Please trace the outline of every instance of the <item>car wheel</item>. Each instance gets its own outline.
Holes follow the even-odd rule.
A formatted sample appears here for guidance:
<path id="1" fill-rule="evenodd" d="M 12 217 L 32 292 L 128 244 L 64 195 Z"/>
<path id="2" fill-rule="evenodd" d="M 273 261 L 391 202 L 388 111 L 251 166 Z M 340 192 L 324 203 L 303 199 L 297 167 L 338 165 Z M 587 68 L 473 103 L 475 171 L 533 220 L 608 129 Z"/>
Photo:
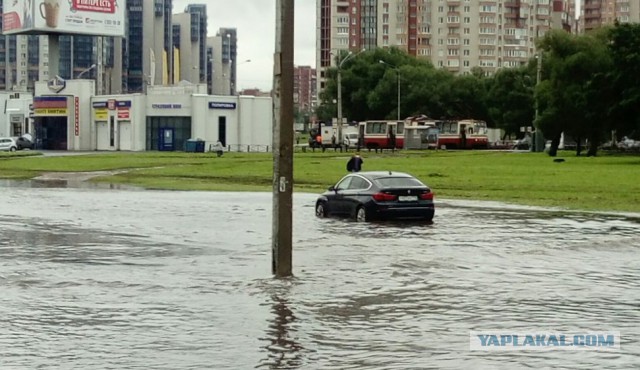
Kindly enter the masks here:
<path id="1" fill-rule="evenodd" d="M 355 220 L 358 222 L 365 222 L 367 221 L 367 217 L 365 208 L 363 206 L 359 206 L 356 210 L 355 216 Z"/>
<path id="2" fill-rule="evenodd" d="M 324 218 L 327 217 L 326 206 L 324 202 L 318 202 L 316 206 L 316 216 L 320 218 Z"/>
<path id="3" fill-rule="evenodd" d="M 14 146 L 13 145 L 10 149 L 11 152 L 15 152 L 16 151 L 16 147 Z"/>

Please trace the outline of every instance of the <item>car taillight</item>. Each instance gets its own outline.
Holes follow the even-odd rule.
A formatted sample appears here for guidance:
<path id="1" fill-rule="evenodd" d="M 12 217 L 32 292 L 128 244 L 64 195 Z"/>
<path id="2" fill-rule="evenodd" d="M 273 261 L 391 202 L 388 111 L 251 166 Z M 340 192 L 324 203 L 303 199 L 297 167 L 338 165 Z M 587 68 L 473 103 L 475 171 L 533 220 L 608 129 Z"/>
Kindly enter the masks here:
<path id="1" fill-rule="evenodd" d="M 390 194 L 380 192 L 378 193 L 377 193 L 372 196 L 374 200 L 379 201 L 393 201 L 397 199 L 397 196 Z"/>
<path id="2" fill-rule="evenodd" d="M 429 192 L 423 193 L 419 195 L 419 198 L 422 200 L 433 200 L 434 196 L 434 193 L 430 191 Z"/>

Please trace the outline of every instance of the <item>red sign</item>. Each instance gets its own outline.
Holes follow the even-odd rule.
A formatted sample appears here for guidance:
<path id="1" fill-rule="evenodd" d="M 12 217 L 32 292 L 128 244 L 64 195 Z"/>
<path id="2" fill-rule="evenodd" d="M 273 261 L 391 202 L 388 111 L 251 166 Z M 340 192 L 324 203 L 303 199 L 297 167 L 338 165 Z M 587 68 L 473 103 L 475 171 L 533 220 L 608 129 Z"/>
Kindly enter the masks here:
<path id="1" fill-rule="evenodd" d="M 109 99 L 108 102 L 107 106 L 109 110 L 115 110 L 116 108 L 116 100 L 114 99 Z"/>
<path id="2" fill-rule="evenodd" d="M 3 14 L 2 13 L 3 23 L 2 25 L 3 31 L 18 30 L 22 28 L 23 28 L 19 15 L 15 12 L 7 12 Z"/>
<path id="3" fill-rule="evenodd" d="M 118 120 L 119 119 L 129 119 L 130 117 L 130 111 L 128 110 L 119 110 L 117 113 Z"/>
<path id="4" fill-rule="evenodd" d="M 79 97 L 75 97 L 75 136 L 79 136 L 80 132 L 79 113 Z"/>
<path id="5" fill-rule="evenodd" d="M 104 13 L 115 13 L 116 7 L 116 0 L 72 0 L 72 10 Z"/>

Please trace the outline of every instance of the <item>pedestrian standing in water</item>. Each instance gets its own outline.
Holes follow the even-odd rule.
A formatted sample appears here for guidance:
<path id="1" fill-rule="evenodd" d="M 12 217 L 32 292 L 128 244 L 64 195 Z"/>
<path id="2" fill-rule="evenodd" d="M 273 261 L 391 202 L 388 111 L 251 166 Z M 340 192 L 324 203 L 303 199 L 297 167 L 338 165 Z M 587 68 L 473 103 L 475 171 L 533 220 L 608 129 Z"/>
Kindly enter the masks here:
<path id="1" fill-rule="evenodd" d="M 349 160 L 346 167 L 348 172 L 357 172 L 361 171 L 364 161 L 362 157 L 360 156 L 359 152 L 356 152 Z"/>

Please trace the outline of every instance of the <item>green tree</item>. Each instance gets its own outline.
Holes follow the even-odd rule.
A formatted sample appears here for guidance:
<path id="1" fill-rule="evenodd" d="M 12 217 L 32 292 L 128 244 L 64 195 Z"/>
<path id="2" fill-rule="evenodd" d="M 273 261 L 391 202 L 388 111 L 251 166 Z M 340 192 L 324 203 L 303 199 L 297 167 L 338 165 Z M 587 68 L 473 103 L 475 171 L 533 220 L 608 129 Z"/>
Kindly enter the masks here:
<path id="1" fill-rule="evenodd" d="M 588 155 L 595 155 L 604 135 L 605 130 L 610 124 L 609 108 L 613 103 L 610 88 L 611 83 L 609 73 L 613 66 L 607 49 L 603 31 L 580 36 L 573 36 L 562 31 L 552 31 L 542 39 L 540 46 L 543 52 L 543 80 L 536 89 L 536 97 L 538 101 L 540 113 L 537 123 L 547 137 L 552 138 L 552 146 L 549 154 L 555 156 L 562 132 L 575 138 L 579 144 L 583 138 L 588 139 L 590 145 Z M 577 154 L 580 154 L 581 148 L 578 144 Z"/>
<path id="2" fill-rule="evenodd" d="M 503 129 L 506 135 L 510 135 L 515 134 L 519 139 L 524 135 L 519 128 L 532 126 L 534 118 L 535 108 L 534 96 L 535 80 L 535 67 L 524 67 L 516 68 L 507 68 L 499 70 L 488 83 L 487 102 L 487 106 L 490 116 L 496 127 Z"/>
<path id="3" fill-rule="evenodd" d="M 613 123 L 611 128 L 616 130 L 621 135 L 632 135 L 636 139 L 640 139 L 640 24 L 620 24 L 616 23 L 614 27 L 610 29 L 608 48 L 611 54 L 612 62 L 615 67 L 610 74 L 612 81 L 612 92 L 617 103 L 612 106 L 611 112 Z"/>

